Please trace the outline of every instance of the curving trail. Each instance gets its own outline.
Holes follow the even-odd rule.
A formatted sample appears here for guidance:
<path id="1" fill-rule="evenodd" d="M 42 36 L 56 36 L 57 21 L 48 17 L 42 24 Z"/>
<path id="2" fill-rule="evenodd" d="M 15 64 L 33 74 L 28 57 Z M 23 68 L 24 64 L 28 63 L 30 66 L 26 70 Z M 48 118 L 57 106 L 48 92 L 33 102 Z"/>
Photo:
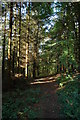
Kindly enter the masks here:
<path id="1" fill-rule="evenodd" d="M 36 85 L 37 88 L 37 84 L 40 88 L 41 93 L 39 97 L 40 99 L 39 103 L 34 105 L 34 107 L 38 107 L 36 108 L 41 109 L 41 111 L 39 115 L 39 118 L 46 118 L 44 119 L 48 118 L 52 118 L 54 120 L 54 119 L 59 120 L 57 119 L 62 120 L 61 116 L 60 115 L 60 110 L 61 106 L 58 102 L 57 99 L 58 101 L 58 95 L 56 93 L 58 88 L 58 84 L 56 82 L 56 78 L 60 76 L 60 74 L 57 75 L 52 77 L 48 77 L 39 79 L 37 79 L 32 83 L 30 84 Z"/>

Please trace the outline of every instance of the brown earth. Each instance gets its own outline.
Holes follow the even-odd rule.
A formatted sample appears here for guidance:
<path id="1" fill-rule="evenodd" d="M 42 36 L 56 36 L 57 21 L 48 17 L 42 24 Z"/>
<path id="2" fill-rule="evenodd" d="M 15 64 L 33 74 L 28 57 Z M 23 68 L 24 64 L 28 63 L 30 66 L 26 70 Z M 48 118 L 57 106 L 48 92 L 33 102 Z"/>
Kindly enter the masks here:
<path id="1" fill-rule="evenodd" d="M 56 81 L 56 78 L 60 76 L 60 74 L 59 74 L 54 77 L 49 77 L 38 79 L 37 79 L 32 83 L 31 84 L 35 85 L 36 88 L 37 84 L 40 88 L 40 90 L 41 92 L 39 97 L 40 99 L 39 103 L 34 105 L 34 107 L 35 107 L 41 110 L 41 113 L 40 113 L 38 118 L 48 119 L 46 118 L 51 119 L 61 120 L 64 118 L 61 118 L 60 111 L 61 106 L 58 101 L 58 97 L 57 93 L 56 93 L 59 87 Z"/>

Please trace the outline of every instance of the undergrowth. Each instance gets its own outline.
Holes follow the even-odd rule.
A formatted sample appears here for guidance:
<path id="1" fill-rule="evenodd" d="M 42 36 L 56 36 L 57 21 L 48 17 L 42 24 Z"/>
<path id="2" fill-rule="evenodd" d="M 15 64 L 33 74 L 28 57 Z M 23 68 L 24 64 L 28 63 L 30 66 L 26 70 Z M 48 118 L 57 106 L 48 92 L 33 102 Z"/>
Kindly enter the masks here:
<path id="1" fill-rule="evenodd" d="M 28 119 L 32 120 L 33 118 L 37 118 L 39 113 L 38 109 L 34 108 L 33 106 L 39 102 L 39 97 L 38 97 L 40 93 L 40 89 L 38 88 L 33 89 L 35 88 L 30 88 L 26 90 L 15 89 L 17 90 L 14 91 L 5 93 L 4 95 L 3 93 L 3 98 L 2 113 L 2 120 L 10 120 L 8 119 L 13 120 L 18 120 L 16 119 L 23 120 L 24 120 L 28 118 Z"/>
<path id="2" fill-rule="evenodd" d="M 68 76 L 64 75 L 66 76 L 63 75 L 57 79 L 57 81 L 59 85 L 60 89 L 58 91 L 58 93 L 57 91 L 59 98 L 58 96 L 59 100 L 58 98 L 60 105 L 61 103 L 61 114 L 62 114 L 66 117 L 64 118 L 68 118 L 74 120 L 74 119 L 76 120 L 80 120 L 80 74 L 78 75 L 76 75 L 73 79 L 72 75 L 66 75 Z"/>

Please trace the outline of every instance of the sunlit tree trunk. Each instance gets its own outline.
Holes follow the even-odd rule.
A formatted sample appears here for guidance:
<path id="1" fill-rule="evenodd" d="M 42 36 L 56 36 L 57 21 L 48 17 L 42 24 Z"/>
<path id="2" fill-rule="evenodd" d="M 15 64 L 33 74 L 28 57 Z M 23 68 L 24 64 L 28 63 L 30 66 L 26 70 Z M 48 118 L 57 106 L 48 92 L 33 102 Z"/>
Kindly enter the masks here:
<path id="1" fill-rule="evenodd" d="M 30 26 L 29 22 L 30 24 L 30 2 L 29 2 L 28 15 L 28 30 L 27 37 L 26 50 L 26 58 L 25 71 L 25 77 L 27 77 L 28 79 L 29 75 L 29 69 L 28 71 L 29 67 L 29 35 L 30 31 L 29 33 L 30 29 L 29 26 L 30 28 L 29 24 Z"/>
<path id="2" fill-rule="evenodd" d="M 14 77 L 15 67 L 15 48 L 16 36 L 16 4 L 15 2 L 15 6 L 14 17 L 14 32 L 13 45 L 13 58 L 12 71 Z"/>
<path id="3" fill-rule="evenodd" d="M 9 74 L 8 74 L 10 78 L 11 66 L 11 44 L 12 40 L 11 42 L 12 38 L 12 22 L 13 10 L 13 3 L 11 1 L 10 6 L 10 20 L 9 27 L 10 31 L 9 29 L 9 34 L 8 47 L 8 68 Z"/>
<path id="4" fill-rule="evenodd" d="M 18 71 L 18 75 L 20 72 L 20 47 L 21 35 L 21 1 L 20 3 L 19 6 L 20 4 L 19 17 L 19 34 L 18 47 L 18 51 L 17 55 L 18 59 L 17 63 Z"/>
<path id="5" fill-rule="evenodd" d="M 25 77 L 28 77 L 28 43 L 26 43 L 26 59 L 25 63 L 26 61 L 25 68 Z"/>
<path id="6" fill-rule="evenodd" d="M 17 72 L 19 76 L 19 66 L 20 62 L 19 64 L 20 60 L 20 38 L 21 34 L 20 36 L 21 28 L 21 1 L 20 3 L 19 6 L 20 4 L 19 13 L 19 34 L 17 40 Z"/>
<path id="7" fill-rule="evenodd" d="M 2 66 L 2 79 L 4 79 L 5 67 L 5 45 L 6 37 L 5 39 L 6 35 L 5 36 L 6 32 L 6 7 L 5 9 L 4 13 L 5 11 L 5 15 L 4 28 L 4 32 L 3 45 L 3 53 Z"/>

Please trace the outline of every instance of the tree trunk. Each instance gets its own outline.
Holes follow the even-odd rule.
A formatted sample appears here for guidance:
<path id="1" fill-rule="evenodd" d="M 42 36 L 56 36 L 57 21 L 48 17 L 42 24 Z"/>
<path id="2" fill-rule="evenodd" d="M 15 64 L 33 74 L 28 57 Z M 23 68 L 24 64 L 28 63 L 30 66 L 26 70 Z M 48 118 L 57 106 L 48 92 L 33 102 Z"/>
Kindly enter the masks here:
<path id="1" fill-rule="evenodd" d="M 39 43 L 39 34 L 38 36 L 39 32 L 39 21 L 38 19 L 38 24 L 36 25 L 38 25 L 37 38 L 37 50 L 36 48 L 37 56 L 37 76 L 39 76 L 39 56 L 38 49 L 39 45 L 38 47 Z"/>
<path id="2" fill-rule="evenodd" d="M 77 59 L 77 43 L 78 39 L 77 34 L 77 30 L 75 25 L 75 21 L 73 19 L 73 23 L 74 35 L 74 51 L 76 61 Z"/>
<path id="3" fill-rule="evenodd" d="M 6 38 L 5 40 L 6 28 L 6 8 L 5 11 L 5 15 L 4 28 L 4 33 L 3 46 L 3 53 L 2 66 L 2 79 L 4 79 L 5 71 L 5 42 Z"/>
<path id="4" fill-rule="evenodd" d="M 28 14 L 29 18 L 28 23 L 28 33 L 27 37 L 26 50 L 26 58 L 25 71 L 25 77 L 27 77 L 28 79 L 29 75 L 29 36 L 30 30 L 29 26 L 30 20 L 30 1 L 29 3 Z"/>
<path id="5" fill-rule="evenodd" d="M 33 64 L 33 78 L 36 78 L 36 65 L 35 61 L 36 61 L 34 57 Z"/>
<path id="6" fill-rule="evenodd" d="M 15 44 L 16 40 L 15 42 L 16 38 L 16 4 L 15 2 L 15 7 L 14 20 L 14 33 L 13 46 L 13 62 L 12 66 L 13 64 L 12 71 L 14 77 L 15 72 L 14 74 L 15 70 Z"/>
<path id="7" fill-rule="evenodd" d="M 28 77 L 28 43 L 26 43 L 26 58 L 25 71 L 25 77 Z"/>
<path id="8" fill-rule="evenodd" d="M 21 35 L 21 3 L 20 1 L 20 6 L 19 15 L 20 19 L 19 17 L 19 35 L 18 48 L 18 75 L 20 72 L 20 47 Z"/>
<path id="9" fill-rule="evenodd" d="M 8 75 L 10 79 L 11 73 L 11 44 L 12 40 L 11 42 L 12 38 L 12 22 L 13 10 L 13 3 L 11 1 L 10 6 L 10 17 L 9 30 L 10 28 L 9 34 L 8 47 L 8 73 L 9 71 Z"/>
<path id="10" fill-rule="evenodd" d="M 80 71 L 80 11 L 79 13 L 80 8 L 80 4 L 77 4 L 75 5 L 77 9 L 77 12 L 75 13 L 76 17 L 76 21 L 77 19 L 76 24 L 75 26 L 75 20 L 74 23 L 74 27 L 75 29 L 74 28 L 75 32 L 75 37 L 76 39 L 74 43 L 75 53 L 74 51 L 75 55 L 75 58 L 78 64 L 78 71 Z M 78 22 L 78 26 L 77 24 Z"/>
<path id="11" fill-rule="evenodd" d="M 78 41 L 78 70 L 80 73 L 80 13 L 79 11 L 78 18 L 79 30 L 78 29 L 79 33 L 77 34 L 79 34 Z"/>
<path id="12" fill-rule="evenodd" d="M 33 78 L 37 77 L 36 76 L 37 70 L 37 40 L 35 40 L 34 43 L 34 51 L 33 55 L 34 53 L 33 58 Z"/>
<path id="13" fill-rule="evenodd" d="M 34 42 L 34 54 L 33 58 L 34 56 L 33 65 L 33 78 L 40 76 L 39 75 L 39 64 L 38 59 L 39 55 L 38 51 L 39 39 L 39 35 L 38 37 L 39 31 L 39 19 L 37 24 L 38 26 L 37 34 Z"/>

